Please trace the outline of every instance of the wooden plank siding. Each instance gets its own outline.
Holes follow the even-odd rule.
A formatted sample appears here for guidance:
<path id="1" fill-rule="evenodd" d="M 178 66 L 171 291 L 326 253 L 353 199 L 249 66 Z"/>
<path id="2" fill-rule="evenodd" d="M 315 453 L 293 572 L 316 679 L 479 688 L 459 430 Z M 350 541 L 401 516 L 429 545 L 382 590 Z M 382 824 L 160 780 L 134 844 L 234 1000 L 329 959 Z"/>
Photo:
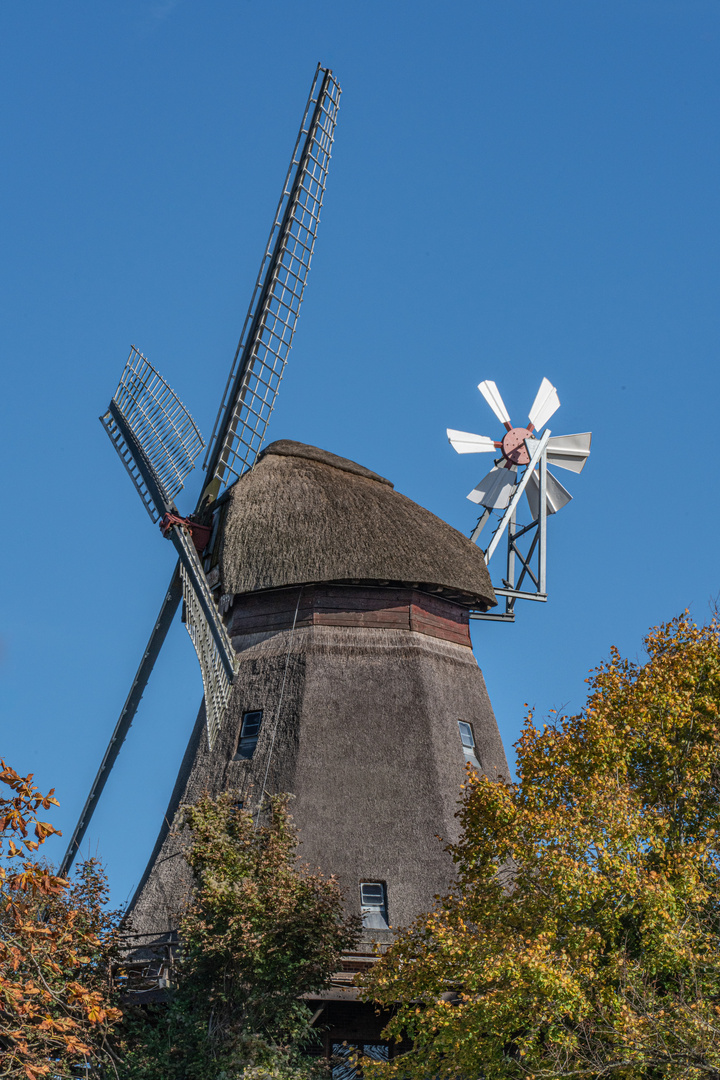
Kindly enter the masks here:
<path id="1" fill-rule="evenodd" d="M 290 628 L 294 622 L 297 627 L 316 625 L 358 627 L 412 631 L 471 647 L 468 609 L 445 599 L 416 589 L 323 584 L 303 586 L 298 604 L 299 587 L 236 596 L 228 620 L 228 629 L 231 637 L 262 632 L 278 632 Z"/>

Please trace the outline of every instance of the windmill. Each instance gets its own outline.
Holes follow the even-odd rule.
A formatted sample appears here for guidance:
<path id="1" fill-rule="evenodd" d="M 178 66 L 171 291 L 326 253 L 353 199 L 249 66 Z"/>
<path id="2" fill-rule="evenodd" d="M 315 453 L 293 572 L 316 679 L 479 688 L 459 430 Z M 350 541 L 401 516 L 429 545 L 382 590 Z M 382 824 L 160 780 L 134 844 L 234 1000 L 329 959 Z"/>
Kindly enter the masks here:
<path id="1" fill-rule="evenodd" d="M 494 778 L 509 773 L 503 745 L 470 637 L 470 613 L 483 614 L 498 603 L 480 547 L 363 465 L 314 446 L 283 440 L 262 446 L 291 343 L 314 246 L 341 93 L 330 70 L 318 67 L 239 344 L 204 460 L 207 476 L 193 513 L 183 518 L 174 502 L 205 445 L 191 414 L 147 359 L 134 347 L 102 422 L 153 523 L 174 546 L 179 557 L 155 626 L 60 870 L 65 875 L 80 844 L 180 601 L 203 676 L 203 699 L 155 845 L 127 913 L 125 946 L 151 982 L 164 987 L 164 963 L 178 943 L 178 918 L 192 892 L 193 880 L 183 849 L 182 807 L 206 792 L 230 792 L 259 818 L 267 794 L 290 791 L 305 862 L 337 877 L 349 911 L 364 925 L 358 955 L 345 958 L 331 989 L 318 995 L 316 1017 L 322 1013 L 328 1054 L 352 1045 L 368 1054 L 392 1052 L 378 1043 L 384 1021 L 355 997 L 354 973 L 373 963 L 375 943 L 392 941 L 392 926 L 407 925 L 429 908 L 453 878 L 452 858 L 437 837 L 458 841 L 457 796 L 469 765 Z"/>
<path id="2" fill-rule="evenodd" d="M 218 514 L 212 511 L 225 488 L 254 465 L 274 406 L 295 331 L 315 243 L 328 172 L 341 91 L 332 71 L 318 64 L 259 271 L 204 461 L 207 478 L 193 514 L 182 518 L 174 503 L 204 444 L 194 421 L 170 386 L 134 346 L 109 406 L 101 419 L 153 522 L 174 545 L 179 559 L 124 706 L 59 869 L 61 876 L 69 871 L 133 718 L 180 601 L 184 601 L 185 621 L 200 664 L 205 694 L 208 743 L 213 744 L 220 728 L 235 675 L 235 657 L 201 553 L 218 527 Z"/>
<path id="3" fill-rule="evenodd" d="M 496 613 L 475 612 L 473 618 L 513 621 L 515 617 L 514 606 L 517 599 L 546 601 L 546 517 L 557 512 L 573 498 L 548 468 L 548 463 L 576 473 L 581 473 L 589 456 L 592 436 L 590 432 L 557 436 L 542 430 L 560 406 L 557 389 L 544 377 L 528 415 L 529 424 L 515 427 L 494 381 L 487 380 L 480 383 L 478 389 L 506 431 L 501 440 L 447 428 L 448 441 L 458 453 L 500 453 L 492 468 L 466 497 L 481 506 L 483 511 L 470 538 L 476 544 L 495 511 L 501 514 L 484 553 L 486 564 L 490 561 L 503 536 L 507 533 L 507 569 L 501 585 L 495 587 L 496 594 L 505 597 L 505 611 Z M 517 516 L 523 493 L 529 506 L 531 521 L 523 526 L 518 524 Z M 527 577 L 536 586 L 534 591 L 522 587 Z"/>
<path id="4" fill-rule="evenodd" d="M 244 327 L 205 456 L 207 477 L 193 513 L 183 518 L 174 501 L 200 456 L 204 443 L 193 417 L 148 360 L 134 347 L 102 422 L 153 523 L 176 548 L 178 562 L 141 662 L 61 867 L 67 873 L 131 722 L 179 601 L 203 676 L 204 696 L 156 844 L 128 911 L 140 958 L 177 941 L 177 917 L 193 886 L 176 823 L 182 807 L 202 792 L 228 791 L 258 815 L 268 793 L 291 792 L 305 859 L 341 881 L 349 911 L 361 917 L 371 940 L 390 940 L 390 926 L 411 922 L 451 880 L 452 862 L 436 835 L 457 840 L 456 800 L 467 762 L 493 776 L 509 774 L 503 746 L 469 633 L 469 611 L 486 611 L 497 603 L 481 550 L 455 529 L 395 490 L 391 482 L 366 468 L 322 449 L 284 440 L 262 445 L 295 329 L 317 230 L 341 92 L 330 70 L 318 67 Z M 347 1015 L 341 1025 L 347 1039 L 353 1032 Z"/>

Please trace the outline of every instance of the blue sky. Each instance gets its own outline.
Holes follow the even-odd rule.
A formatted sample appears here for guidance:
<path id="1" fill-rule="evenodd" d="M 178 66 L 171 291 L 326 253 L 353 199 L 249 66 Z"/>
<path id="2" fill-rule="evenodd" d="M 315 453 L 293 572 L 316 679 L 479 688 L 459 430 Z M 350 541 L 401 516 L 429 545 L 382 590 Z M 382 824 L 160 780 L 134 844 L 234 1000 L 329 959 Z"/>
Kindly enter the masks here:
<path id="1" fill-rule="evenodd" d="M 587 673 L 614 645 L 639 657 L 644 630 L 688 607 L 702 621 L 719 590 L 715 536 L 720 525 L 714 462 L 718 405 L 720 7 L 715 0 L 476 0 L 472 3 L 174 0 L 39 0 L 31 6 L 5 5 L 0 16 L 2 195 L 0 289 L 4 519 L 0 600 L 0 752 L 16 767 L 59 789 L 58 824 L 70 833 L 134 673 L 174 562 L 172 549 L 153 530 L 97 419 L 113 392 L 131 342 L 139 346 L 181 396 L 209 436 L 316 62 L 332 66 L 344 91 L 321 229 L 300 324 L 268 438 L 295 438 L 346 455 L 391 478 L 398 489 L 468 533 L 477 515 L 465 496 L 488 468 L 487 457 L 458 457 L 444 439 L 446 426 L 495 435 L 497 424 L 475 388 L 482 378 L 497 381 L 513 417 L 524 418 L 543 375 L 557 385 L 562 406 L 549 425 L 555 433 L 593 430 L 593 452 L 583 476 L 560 475 L 576 499 L 549 523 L 549 603 L 522 605 L 515 625 L 478 623 L 473 639 L 509 753 L 528 701 L 542 718 L 551 708 L 579 709 Z M 201 694 L 200 674 L 185 629 L 177 623 L 108 787 L 85 848 L 104 857 L 118 903 L 131 892 L 153 844 Z M 187 503 L 193 504 L 201 478 L 191 476 Z"/>

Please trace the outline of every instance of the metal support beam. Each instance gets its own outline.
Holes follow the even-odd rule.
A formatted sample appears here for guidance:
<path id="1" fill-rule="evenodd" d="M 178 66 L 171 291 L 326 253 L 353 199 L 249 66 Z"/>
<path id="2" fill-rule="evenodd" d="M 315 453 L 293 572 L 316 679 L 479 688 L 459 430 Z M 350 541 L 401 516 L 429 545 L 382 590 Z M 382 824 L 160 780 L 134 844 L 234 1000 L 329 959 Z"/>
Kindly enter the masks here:
<path id="1" fill-rule="evenodd" d="M 471 611 L 469 618 L 475 620 L 497 621 L 514 622 L 515 620 L 515 615 L 514 611 L 495 613 L 490 613 Z"/>
<path id="2" fill-rule="evenodd" d="M 542 594 L 538 592 L 531 592 L 508 588 L 495 588 L 496 595 L 518 599 L 530 600 L 543 602 L 547 602 L 547 594 Z"/>
<path id="3" fill-rule="evenodd" d="M 484 527 L 491 515 L 491 510 L 486 508 L 484 511 L 470 537 L 471 542 L 476 543 Z"/>
<path id="4" fill-rule="evenodd" d="M 507 528 L 510 521 L 515 512 L 533 471 L 545 449 L 551 434 L 547 428 L 539 440 L 532 440 L 535 444 L 532 449 L 530 460 L 520 481 L 514 491 L 507 508 L 496 529 L 485 553 L 485 562 L 489 562 Z"/>
<path id="5" fill-rule="evenodd" d="M 547 447 L 551 433 L 547 429 L 539 439 L 527 439 L 525 444 L 530 456 L 530 460 L 493 534 L 485 553 L 486 564 L 497 549 L 503 536 L 507 531 L 507 549 L 506 576 L 501 587 L 493 587 L 496 595 L 505 599 L 505 610 L 497 612 L 471 612 L 470 617 L 479 620 L 512 622 L 515 618 L 515 600 L 547 601 L 546 572 L 547 500 Z M 520 500 L 536 467 L 538 469 L 539 489 L 539 507 L 537 519 L 526 525 L 518 526 L 517 517 Z M 486 508 L 469 538 L 476 543 L 492 512 Z M 532 536 L 529 549 L 524 553 L 518 542 L 526 536 Z M 522 586 L 527 576 L 537 589 L 533 593 Z"/>
<path id="6" fill-rule="evenodd" d="M 539 513 L 538 524 L 539 550 L 538 554 L 539 572 L 538 593 L 546 594 L 546 547 L 547 525 L 547 454 L 543 453 L 540 458 L 539 471 Z"/>

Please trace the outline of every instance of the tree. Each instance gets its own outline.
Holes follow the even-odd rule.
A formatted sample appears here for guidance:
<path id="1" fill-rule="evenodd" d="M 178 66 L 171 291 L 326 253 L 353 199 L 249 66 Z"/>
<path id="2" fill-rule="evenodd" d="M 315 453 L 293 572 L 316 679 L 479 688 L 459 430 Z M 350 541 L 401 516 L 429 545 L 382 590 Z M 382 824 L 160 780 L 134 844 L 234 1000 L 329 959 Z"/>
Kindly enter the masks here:
<path id="1" fill-rule="evenodd" d="M 105 911 L 106 881 L 95 859 L 82 864 L 73 883 L 56 876 L 36 855 L 40 845 L 59 830 L 38 818 L 38 813 L 58 804 L 53 789 L 45 796 L 32 784 L 32 775 L 22 777 L 0 760 L 0 781 L 10 792 L 0 799 L 0 1077 L 33 1080 L 42 1076 L 73 1077 L 86 1074 L 91 1065 L 114 1066 L 108 1044 L 109 1031 L 122 1015 L 114 1004 L 109 962 L 114 940 L 115 917 Z"/>
<path id="2" fill-rule="evenodd" d="M 196 891 L 180 923 L 181 952 L 168 1005 L 129 1018 L 123 1075 L 144 1080 L 202 1080 L 219 1077 L 307 1076 L 308 1064 L 300 1053 L 311 1035 L 310 1012 L 301 995 L 324 988 L 338 968 L 341 952 L 356 945 L 356 923 L 343 915 L 343 898 L 336 881 L 297 865 L 297 834 L 288 810 L 288 796 L 275 795 L 270 801 L 267 825 L 258 826 L 250 812 L 239 807 L 232 792 L 213 798 L 205 796 L 184 811 L 192 839 L 186 856 L 196 878 Z"/>
<path id="3" fill-rule="evenodd" d="M 592 675 L 585 711 L 537 729 L 529 715 L 518 747 L 518 783 L 504 784 L 469 770 L 459 813 L 463 834 L 451 851 L 457 867 L 457 883 L 431 913 L 415 922 L 376 966 L 365 992 L 381 1004 L 401 1003 L 386 1032 L 390 1038 L 406 1032 L 415 1043 L 412 1051 L 387 1065 L 370 1067 L 370 1076 L 508 1078 L 611 1077 L 626 1080 L 718 1080 L 720 1072 L 720 624 L 696 627 L 685 614 L 646 636 L 647 662 L 639 666 L 613 653 Z"/>

